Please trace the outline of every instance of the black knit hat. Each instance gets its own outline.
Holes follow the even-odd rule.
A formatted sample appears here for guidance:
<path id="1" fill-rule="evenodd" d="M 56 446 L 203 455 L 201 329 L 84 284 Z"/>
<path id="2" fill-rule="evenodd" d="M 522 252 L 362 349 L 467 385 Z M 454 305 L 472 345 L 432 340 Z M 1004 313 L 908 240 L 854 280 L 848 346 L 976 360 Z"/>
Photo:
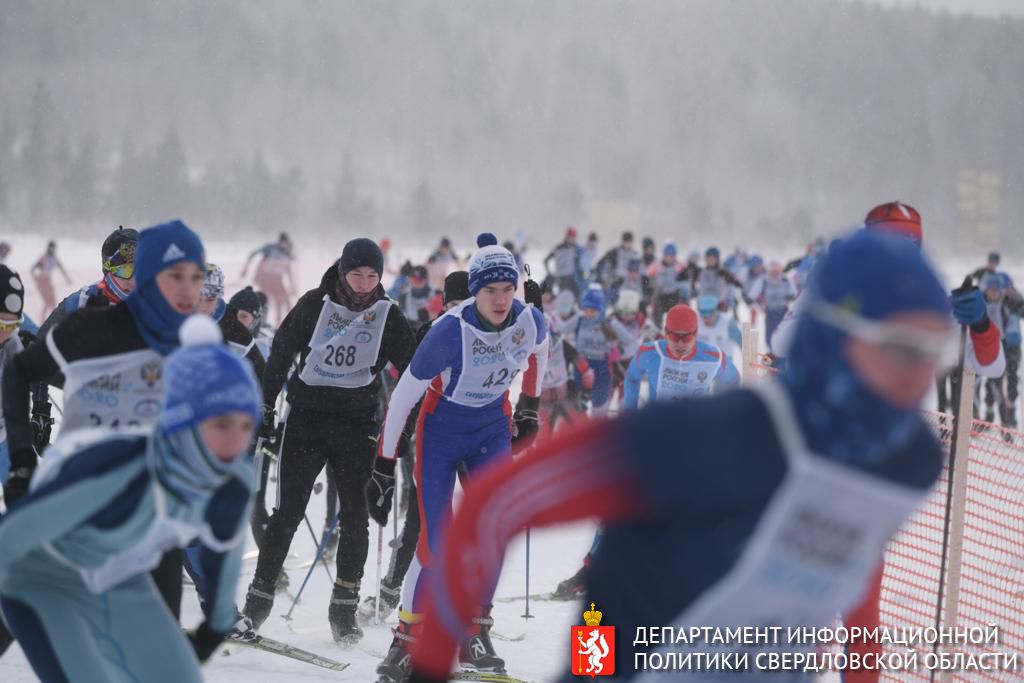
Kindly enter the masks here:
<path id="1" fill-rule="evenodd" d="M 445 304 L 455 301 L 461 301 L 470 298 L 471 294 L 469 288 L 469 273 L 466 271 L 455 271 L 446 276 L 444 283 L 443 298 Z"/>
<path id="2" fill-rule="evenodd" d="M 0 265 L 0 312 L 22 317 L 24 303 L 24 287 L 18 274 L 4 265 Z"/>
<path id="3" fill-rule="evenodd" d="M 360 267 L 369 267 L 379 274 L 383 274 L 384 264 L 383 253 L 375 242 L 367 238 L 356 238 L 348 242 L 345 246 L 341 257 L 338 262 L 339 274 L 343 276 L 346 273 Z"/>
<path id="4" fill-rule="evenodd" d="M 238 310 L 247 312 L 256 317 L 261 316 L 263 305 L 257 293 L 251 287 L 247 287 L 233 294 L 228 303 Z"/>

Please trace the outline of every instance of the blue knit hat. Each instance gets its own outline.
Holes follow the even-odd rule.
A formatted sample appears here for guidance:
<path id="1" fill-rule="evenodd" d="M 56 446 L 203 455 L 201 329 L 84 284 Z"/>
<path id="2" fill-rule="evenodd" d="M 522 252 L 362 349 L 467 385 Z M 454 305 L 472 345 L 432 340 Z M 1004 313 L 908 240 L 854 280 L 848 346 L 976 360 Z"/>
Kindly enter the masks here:
<path id="1" fill-rule="evenodd" d="M 156 278 L 159 272 L 178 263 L 190 261 L 196 264 L 200 269 L 205 271 L 205 258 L 203 245 L 198 235 L 180 220 L 175 220 L 147 228 L 140 232 L 135 255 L 135 277 L 137 289 Z"/>
<path id="2" fill-rule="evenodd" d="M 164 366 L 166 394 L 159 420 L 160 430 L 168 434 L 187 427 L 194 427 L 207 418 L 238 411 L 250 414 L 255 420 L 260 418 L 262 402 L 261 393 L 248 361 L 235 355 L 223 344 L 219 329 L 214 321 L 207 316 L 193 315 L 182 326 L 180 332 L 182 347 L 168 357 Z"/>
<path id="3" fill-rule="evenodd" d="M 469 292 L 475 296 L 483 287 L 496 282 L 508 282 L 518 287 L 519 270 L 514 257 L 508 250 L 498 245 L 497 239 L 492 233 L 481 233 L 477 239 L 478 250 L 474 255 L 469 264 Z"/>
<path id="4" fill-rule="evenodd" d="M 594 309 L 604 313 L 606 303 L 604 294 L 598 287 L 591 287 L 586 290 L 580 300 L 579 309 Z"/>

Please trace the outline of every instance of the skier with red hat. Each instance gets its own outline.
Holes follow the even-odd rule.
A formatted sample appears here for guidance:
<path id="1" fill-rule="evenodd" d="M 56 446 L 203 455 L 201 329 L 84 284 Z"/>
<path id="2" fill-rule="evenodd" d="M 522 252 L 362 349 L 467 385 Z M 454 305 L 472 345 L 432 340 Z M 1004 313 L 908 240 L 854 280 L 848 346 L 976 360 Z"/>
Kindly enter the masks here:
<path id="1" fill-rule="evenodd" d="M 636 409 L 639 404 L 639 396 L 642 379 L 646 374 L 649 384 L 649 399 L 653 401 L 707 395 L 715 388 L 739 385 L 739 373 L 726 354 L 714 345 L 697 340 L 698 317 L 696 311 L 684 304 L 678 304 L 667 311 L 664 328 L 665 338 L 642 345 L 630 363 L 625 380 L 624 406 L 628 409 Z"/>

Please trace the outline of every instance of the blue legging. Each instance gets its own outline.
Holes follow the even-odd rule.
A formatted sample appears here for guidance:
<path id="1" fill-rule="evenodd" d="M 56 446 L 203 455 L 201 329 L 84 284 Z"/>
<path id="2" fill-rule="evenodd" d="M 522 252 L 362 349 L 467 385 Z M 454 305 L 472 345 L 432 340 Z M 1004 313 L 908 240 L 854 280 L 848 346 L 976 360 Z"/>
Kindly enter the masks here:
<path id="1" fill-rule="evenodd" d="M 610 365 L 606 358 L 587 358 L 586 360 L 594 372 L 594 383 L 591 392 L 591 403 L 593 408 L 599 408 L 605 405 L 609 402 L 611 396 L 612 382 L 612 377 Z M 575 372 L 578 386 L 582 386 L 582 377 L 578 369 Z"/>

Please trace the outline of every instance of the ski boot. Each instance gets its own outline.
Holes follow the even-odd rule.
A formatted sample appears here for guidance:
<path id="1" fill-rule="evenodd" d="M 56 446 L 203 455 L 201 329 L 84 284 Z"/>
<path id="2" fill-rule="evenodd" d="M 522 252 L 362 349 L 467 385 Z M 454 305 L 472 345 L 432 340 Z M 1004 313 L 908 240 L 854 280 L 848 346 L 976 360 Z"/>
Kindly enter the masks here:
<path id="1" fill-rule="evenodd" d="M 356 620 L 356 611 L 359 605 L 358 583 L 349 582 L 338 579 L 334 587 L 330 603 L 328 616 L 334 640 L 341 644 L 354 644 L 361 640 L 363 632 Z"/>
<path id="2" fill-rule="evenodd" d="M 463 641 L 460 647 L 459 658 L 460 665 L 464 670 L 468 670 L 493 673 L 505 673 L 505 661 L 497 656 L 490 638 L 489 633 L 493 620 L 490 615 L 491 609 L 488 605 L 482 612 L 480 616 L 472 619 L 477 632 Z"/>
<path id="3" fill-rule="evenodd" d="M 256 629 L 251 618 L 241 613 L 237 613 L 235 623 L 227 634 L 225 639 L 240 641 L 251 641 L 256 639 Z"/>
<path id="4" fill-rule="evenodd" d="M 400 620 L 398 627 L 393 631 L 394 637 L 388 652 L 376 671 L 378 675 L 377 683 L 406 683 L 412 669 L 411 652 L 412 647 L 415 642 L 415 637 L 412 632 L 412 625 Z"/>
<path id="5" fill-rule="evenodd" d="M 254 578 L 249 587 L 242 613 L 251 621 L 253 631 L 258 630 L 268 617 L 272 609 L 275 595 L 273 586 L 269 586 Z"/>
<path id="6" fill-rule="evenodd" d="M 391 586 L 386 579 L 381 582 L 379 589 L 379 609 L 377 603 L 377 598 L 370 596 L 364 599 L 358 610 L 358 619 L 360 624 L 364 625 L 386 620 L 398 605 L 401 593 L 401 586 Z"/>
<path id="7" fill-rule="evenodd" d="M 587 572 L 587 566 L 584 565 L 571 577 L 559 583 L 552 595 L 552 599 L 559 600 L 572 600 L 582 595 L 585 591 L 585 583 Z"/>

